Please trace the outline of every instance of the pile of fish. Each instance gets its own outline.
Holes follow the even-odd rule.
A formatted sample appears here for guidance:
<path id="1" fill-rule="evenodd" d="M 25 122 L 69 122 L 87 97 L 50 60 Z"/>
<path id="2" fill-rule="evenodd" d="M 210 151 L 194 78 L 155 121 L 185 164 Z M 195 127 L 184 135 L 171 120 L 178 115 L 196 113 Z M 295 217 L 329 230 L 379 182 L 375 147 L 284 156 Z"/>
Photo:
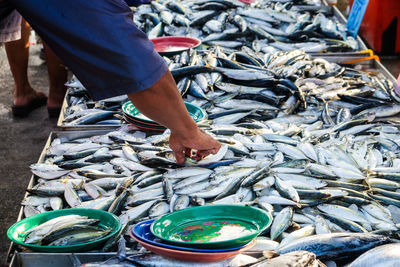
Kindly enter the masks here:
<path id="1" fill-rule="evenodd" d="M 254 267 L 285 266 L 308 267 L 317 267 L 336 266 L 335 262 L 326 260 L 325 264 L 320 261 L 315 254 L 304 250 L 299 250 L 283 254 L 281 254 L 271 251 L 265 251 L 256 253 L 248 252 L 243 253 L 231 258 L 221 261 L 204 263 L 181 261 L 166 258 L 150 253 L 137 253 L 128 256 L 126 252 L 126 248 L 124 239 L 120 239 L 118 243 L 118 251 L 116 255 L 104 261 L 98 262 L 93 262 L 82 264 L 78 257 L 75 255 L 71 257 L 75 267 L 92 267 L 111 266 L 120 267 L 137 266 L 160 267 L 177 267 L 186 266 L 201 267 L 205 266 L 210 267 Z M 398 252 L 400 248 L 400 244 L 388 244 L 379 246 L 366 252 L 360 256 L 348 266 L 355 267 L 373 266 L 392 267 L 397 266 L 400 256 Z M 339 245 L 348 245 L 346 244 L 336 244 Z"/>
<path id="2" fill-rule="evenodd" d="M 165 58 L 171 70 L 187 65 L 204 65 L 208 63 L 214 67 L 218 66 L 226 68 L 255 70 L 260 68 L 269 69 L 269 74 L 274 71 L 269 67 L 276 68 L 278 62 L 271 66 L 263 59 L 268 55 L 278 55 L 278 51 L 289 51 L 299 49 L 308 53 L 317 52 L 324 52 L 358 50 L 358 44 L 352 37 L 347 35 L 345 26 L 337 22 L 334 17 L 326 17 L 330 12 L 330 7 L 323 6 L 319 1 L 308 1 L 304 0 L 296 1 L 258 1 L 256 5 L 247 5 L 239 1 L 216 0 L 212 1 L 194 1 L 186 0 L 181 2 L 171 1 L 154 1 L 149 5 L 141 5 L 135 12 L 135 23 L 152 38 L 163 35 L 181 36 L 190 36 L 200 38 L 209 49 L 201 55 L 200 63 L 195 61 L 198 57 L 177 57 L 173 59 Z M 64 111 L 63 126 L 69 127 L 80 125 L 118 125 L 122 123 L 121 105 L 128 100 L 126 96 L 115 97 L 97 102 L 92 101 L 88 93 L 78 80 L 74 80 L 66 84 L 69 88 L 66 99 L 67 107 Z M 306 62 L 300 62 L 288 69 L 278 69 L 279 72 L 291 73 L 296 68 L 307 68 Z M 226 54 L 235 54 L 228 63 L 223 56 L 214 49 L 215 46 L 227 49 Z M 212 89 L 218 75 L 214 72 L 207 88 Z M 209 90 L 203 86 L 206 82 L 202 76 L 195 81 L 200 84 L 202 90 Z M 188 88 L 190 84 L 182 80 L 181 85 Z M 322 76 L 319 68 L 311 70 Z M 194 90 L 201 88 L 193 84 Z M 265 86 L 272 84 L 267 82 Z"/>
<path id="3" fill-rule="evenodd" d="M 67 215 L 54 218 L 25 231 L 20 235 L 24 235 L 24 242 L 28 244 L 46 245 L 51 246 L 58 246 L 75 245 L 94 241 L 105 236 L 113 230 L 111 229 L 98 226 L 99 220 L 95 219 L 90 219 L 86 216 L 74 215 Z"/>
<path id="4" fill-rule="evenodd" d="M 80 82 L 76 79 L 73 79 L 65 84 L 68 88 L 65 99 L 67 105 L 63 113 L 63 125 L 69 126 L 80 125 L 121 125 L 121 106 L 130 99 L 125 95 L 109 98 L 97 102 L 92 100 L 88 92 Z"/>
<path id="5" fill-rule="evenodd" d="M 350 242 L 359 253 L 378 245 L 390 242 L 389 237 L 398 238 L 400 208 L 398 167 L 399 163 L 400 142 L 399 127 L 376 122 L 366 129 L 359 130 L 365 120 L 352 120 L 331 127 L 350 132 L 344 136 L 337 134 L 334 130 L 323 138 L 317 133 L 321 131 L 299 120 L 289 124 L 274 122 L 283 129 L 277 131 L 268 126 L 268 121 L 255 123 L 260 127 L 254 128 L 232 125 L 226 125 L 205 129 L 224 144 L 216 155 L 211 155 L 198 162 L 188 159 L 185 167 L 177 166 L 172 153 L 168 146 L 168 130 L 164 134 L 148 136 L 140 131 L 130 132 L 128 126 L 104 135 L 72 139 L 61 136 L 53 140 L 47 151 L 46 161 L 31 166 L 32 171 L 37 177 L 37 184 L 28 191 L 32 194 L 23 201 L 26 216 L 50 209 L 74 207 L 103 209 L 117 214 L 127 226 L 146 218 L 156 218 L 172 211 L 192 206 L 218 203 L 254 205 L 269 211 L 275 216 L 270 230 L 260 237 L 256 246 L 260 250 L 275 250 L 281 254 L 299 249 L 308 250 L 323 258 L 333 254 L 337 258 L 348 256 L 351 247 L 336 244 Z M 325 244 L 332 242 L 330 248 Z"/>
<path id="6" fill-rule="evenodd" d="M 287 52 L 277 52 L 273 54 L 256 53 L 250 50 L 244 52 L 227 50 L 215 47 L 208 50 L 185 52 L 171 59 L 165 58 L 176 80 L 180 92 L 186 101 L 206 109 L 214 124 L 228 124 L 247 119 L 260 120 L 271 120 L 270 125 L 276 121 L 286 123 L 293 121 L 302 121 L 307 124 L 317 122 L 321 113 L 321 120 L 326 127 L 355 118 L 362 119 L 374 116 L 377 121 L 382 120 L 382 116 L 394 123 L 399 123 L 399 119 L 395 116 L 399 111 L 399 106 L 392 103 L 400 101 L 394 90 L 393 83 L 375 70 L 346 67 L 322 58 L 313 58 L 300 49 Z M 126 95 L 96 102 L 88 100 L 87 91 L 76 79 L 67 84 L 71 87 L 67 96 L 68 107 L 64 115 L 64 126 L 99 124 L 120 125 L 120 116 L 122 103 L 127 101 Z"/>
<path id="7" fill-rule="evenodd" d="M 296 251 L 281 255 L 274 253 L 266 253 L 258 258 L 242 254 L 235 257 L 223 261 L 202 263 L 196 262 L 180 261 L 166 258 L 152 254 L 140 254 L 121 258 L 119 255 L 102 262 L 94 262 L 82 264 L 80 263 L 79 259 L 75 259 L 74 267 L 100 267 L 104 266 L 123 267 L 137 266 L 160 267 L 179 267 L 183 266 L 204 267 L 238 267 L 245 266 L 249 267 L 274 266 L 285 266 L 308 267 L 325 267 L 325 265 L 316 258 L 315 254 L 305 251 Z"/>
<path id="8" fill-rule="evenodd" d="M 132 224 L 192 206 L 215 204 L 236 204 L 251 205 L 272 212 L 274 219 L 271 227 L 259 237 L 253 250 L 258 251 L 272 250 L 282 254 L 303 250 L 313 253 L 321 260 L 347 260 L 367 251 L 356 263 L 382 253 L 379 245 L 399 247 L 394 245 L 384 245 L 399 239 L 400 215 L 400 98 L 395 94 L 392 82 L 373 70 L 337 64 L 321 58 L 313 58 L 308 55 L 305 37 L 319 45 L 335 43 L 342 48 L 351 47 L 353 43 L 339 24 L 327 19 L 323 12 L 315 12 L 312 6 L 303 6 L 307 1 L 260 1 L 259 5 L 247 6 L 235 1 L 216 0 L 212 1 L 153 1 L 151 5 L 137 8 L 135 21 L 153 37 L 164 34 L 201 36 L 210 47 L 186 52 L 166 60 L 184 99 L 206 110 L 210 119 L 198 125 L 222 143 L 222 147 L 216 155 L 210 155 L 198 162 L 188 158 L 183 166 L 178 166 L 168 145 L 169 131 L 155 135 L 137 131 L 128 125 L 104 134 L 80 135 L 61 134 L 52 140 L 44 161 L 30 166 L 36 182 L 23 202 L 25 217 L 48 210 L 75 207 L 102 209 L 118 215 L 125 226 L 118 235 L 107 243 L 103 250 L 113 250 L 116 242 Z M 76 80 L 69 83 L 68 110 L 65 117 L 68 125 L 103 124 L 119 124 L 120 105 L 127 100 L 126 95 L 94 103 L 81 84 Z M 301 41 L 302 50 L 278 51 L 270 48 L 284 45 L 299 48 L 294 44 Z M 389 254 L 381 262 L 393 260 Z M 234 44 L 226 39 L 234 39 L 241 44 Z"/>
<path id="9" fill-rule="evenodd" d="M 139 28 L 146 32 L 150 39 L 161 36 L 188 36 L 198 38 L 205 44 L 221 46 L 227 48 L 239 48 L 243 46 L 251 47 L 255 50 L 271 53 L 278 51 L 285 51 L 297 49 L 302 49 L 308 52 L 336 52 L 355 51 L 359 49 L 357 41 L 347 33 L 346 27 L 333 16 L 331 8 L 323 5 L 320 1 L 278 1 L 262 0 L 253 5 L 247 5 L 239 1 L 217 0 L 209 1 L 187 0 L 178 2 L 166 0 L 168 1 L 154 1 L 149 5 L 143 5 L 136 9 L 134 21 Z"/>
<path id="10" fill-rule="evenodd" d="M 195 53 L 184 53 L 178 56 L 180 62 L 186 62 L 172 68 L 172 73 L 177 81 L 178 88 L 185 100 L 206 109 L 214 124 L 230 124 L 245 120 L 268 121 L 270 128 L 276 122 L 288 124 L 294 122 L 312 124 L 319 120 L 323 122 L 323 126 L 331 126 L 354 119 L 360 119 L 379 120 L 383 117 L 391 122 L 398 123 L 399 106 L 392 103 L 399 103 L 400 99 L 394 92 L 393 83 L 380 74 L 372 73 L 339 65 L 321 58 L 312 58 L 300 49 L 287 52 L 278 52 L 274 54 L 257 54 L 250 51 L 245 52 L 232 52 L 229 57 L 222 49 L 217 48 L 214 55 L 212 51 L 207 51 L 203 57 Z M 194 60 L 198 64 L 191 64 Z"/>
<path id="11" fill-rule="evenodd" d="M 140 252 L 128 255 L 126 252 L 126 242 L 122 237 L 118 242 L 118 250 L 116 254 L 105 261 L 95 261 L 82 264 L 78 256 L 73 254 L 70 258 L 74 267 L 97 267 L 106 266 L 123 267 L 134 266 L 169 267 L 177 267 L 186 266 L 201 267 L 205 266 L 210 267 L 219 267 L 262 266 L 289 266 L 306 267 L 317 266 L 326 267 L 323 263 L 317 259 L 315 254 L 307 251 L 296 251 L 284 254 L 280 254 L 270 251 L 265 251 L 250 255 L 240 254 L 232 258 L 229 258 L 225 260 L 213 262 L 196 262 L 182 261 L 163 257 L 152 253 L 144 252 Z"/>

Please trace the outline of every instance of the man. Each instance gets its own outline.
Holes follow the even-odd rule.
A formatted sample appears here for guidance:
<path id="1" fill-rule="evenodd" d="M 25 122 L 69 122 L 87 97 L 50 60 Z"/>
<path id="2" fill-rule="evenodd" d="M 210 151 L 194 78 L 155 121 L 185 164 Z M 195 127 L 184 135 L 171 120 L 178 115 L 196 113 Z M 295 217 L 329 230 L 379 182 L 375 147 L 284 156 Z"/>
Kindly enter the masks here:
<path id="1" fill-rule="evenodd" d="M 216 154 L 221 144 L 199 128 L 189 115 L 178 91 L 174 80 L 165 62 L 154 50 L 152 42 L 148 40 L 147 36 L 134 25 L 131 10 L 123 0 L 101 0 L 97 1 L 75 0 L 64 1 L 54 0 L 5 0 L 5 3 L 15 8 L 30 24 L 41 37 L 90 92 L 94 101 L 118 95 L 127 94 L 132 103 L 145 115 L 165 126 L 171 130 L 170 145 L 179 164 L 184 162 L 185 154 L 192 149 L 198 150 L 197 157 L 202 157 L 211 153 Z"/>

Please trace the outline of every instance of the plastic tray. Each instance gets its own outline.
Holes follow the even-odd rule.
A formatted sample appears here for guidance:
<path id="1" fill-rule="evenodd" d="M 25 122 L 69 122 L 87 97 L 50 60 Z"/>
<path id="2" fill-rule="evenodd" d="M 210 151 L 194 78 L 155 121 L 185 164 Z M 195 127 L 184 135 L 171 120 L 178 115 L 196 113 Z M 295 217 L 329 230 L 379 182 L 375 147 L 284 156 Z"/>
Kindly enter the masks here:
<path id="1" fill-rule="evenodd" d="M 59 137 L 70 138 L 70 139 L 88 137 L 101 134 L 105 134 L 111 131 L 111 129 L 107 130 L 98 130 L 76 131 L 59 131 L 51 132 L 41 153 L 37 162 L 38 163 L 43 163 L 48 149 L 51 143 L 55 138 Z M 14 254 L 20 251 L 18 247 L 15 243 L 11 242 L 8 250 L 6 262 L 10 262 Z M 32 175 L 30 179 L 28 184 L 27 189 L 31 189 L 37 183 L 37 179 L 35 175 Z M 22 205 L 18 214 L 17 221 L 19 221 L 24 218 L 23 207 Z M 25 193 L 24 198 L 28 196 L 29 192 Z M 44 254 L 42 253 L 30 253 L 33 254 Z"/>

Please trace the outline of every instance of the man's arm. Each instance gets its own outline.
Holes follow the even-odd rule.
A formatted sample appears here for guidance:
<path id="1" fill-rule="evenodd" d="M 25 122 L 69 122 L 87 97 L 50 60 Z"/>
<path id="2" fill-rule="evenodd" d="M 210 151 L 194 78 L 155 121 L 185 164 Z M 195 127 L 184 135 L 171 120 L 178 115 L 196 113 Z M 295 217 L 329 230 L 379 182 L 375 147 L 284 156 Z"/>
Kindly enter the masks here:
<path id="1" fill-rule="evenodd" d="M 134 104 L 142 113 L 165 126 L 171 129 L 170 146 L 174 151 L 178 163 L 183 163 L 186 149 L 200 149 L 199 156 L 203 156 L 217 151 L 221 147 L 219 143 L 199 129 L 190 117 L 179 94 L 174 81 L 164 61 L 154 49 L 152 42 L 148 40 L 147 36 L 134 25 L 132 18 L 132 10 L 122 1 L 93 1 L 75 0 L 65 1 L 43 0 L 32 1 L 18 0 L 9 0 L 64 63 L 78 78 L 88 90 L 94 101 L 118 95 L 128 94 Z"/>
<path id="2" fill-rule="evenodd" d="M 188 113 L 183 101 L 180 95 L 170 71 L 167 71 L 154 85 L 145 90 L 136 93 L 128 94 L 129 98 L 138 110 L 148 117 L 171 130 L 170 141 L 170 146 L 174 153 L 178 164 L 183 164 L 185 157 L 185 151 L 192 149 L 198 149 L 198 156 L 205 156 L 211 153 L 213 154 L 217 153 L 221 145 L 210 136 L 198 128 L 196 124 Z"/>

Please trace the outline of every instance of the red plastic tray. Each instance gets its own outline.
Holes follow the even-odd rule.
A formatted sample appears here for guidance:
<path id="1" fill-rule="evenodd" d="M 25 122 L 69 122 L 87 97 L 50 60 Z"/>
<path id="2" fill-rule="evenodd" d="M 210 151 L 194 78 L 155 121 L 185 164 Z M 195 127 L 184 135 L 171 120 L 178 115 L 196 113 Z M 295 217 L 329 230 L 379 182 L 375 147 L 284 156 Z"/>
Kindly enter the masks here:
<path id="1" fill-rule="evenodd" d="M 175 259 L 184 261 L 199 262 L 207 262 L 220 261 L 237 255 L 251 248 L 255 244 L 255 240 L 254 240 L 244 247 L 233 251 L 208 253 L 198 252 L 185 251 L 166 248 L 153 245 L 146 242 L 137 238 L 130 233 L 131 237 L 140 244 L 147 249 L 153 252 L 162 256 Z"/>

